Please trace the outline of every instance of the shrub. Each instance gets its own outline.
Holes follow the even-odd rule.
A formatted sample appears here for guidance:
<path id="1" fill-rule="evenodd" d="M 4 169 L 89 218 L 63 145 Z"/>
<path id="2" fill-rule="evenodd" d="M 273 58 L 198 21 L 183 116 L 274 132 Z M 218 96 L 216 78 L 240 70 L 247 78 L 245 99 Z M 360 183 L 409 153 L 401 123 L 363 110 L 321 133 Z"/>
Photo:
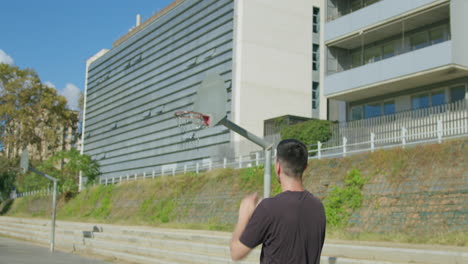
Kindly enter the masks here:
<path id="1" fill-rule="evenodd" d="M 331 136 L 331 131 L 330 127 L 331 123 L 330 121 L 320 120 L 310 120 L 293 125 L 284 127 L 281 130 L 281 139 L 289 139 L 293 138 L 301 141 L 308 146 L 317 144 L 318 141 L 325 142 L 329 140 Z M 314 150 L 315 148 L 309 148 Z"/>
<path id="2" fill-rule="evenodd" d="M 363 199 L 362 193 L 361 191 L 364 185 L 367 183 L 368 179 L 362 177 L 359 171 L 353 168 L 345 178 L 345 183 L 344 187 L 334 187 L 324 201 L 324 205 L 326 213 L 327 225 L 337 228 L 343 228 L 347 225 L 349 217 L 353 212 L 361 207 Z"/>

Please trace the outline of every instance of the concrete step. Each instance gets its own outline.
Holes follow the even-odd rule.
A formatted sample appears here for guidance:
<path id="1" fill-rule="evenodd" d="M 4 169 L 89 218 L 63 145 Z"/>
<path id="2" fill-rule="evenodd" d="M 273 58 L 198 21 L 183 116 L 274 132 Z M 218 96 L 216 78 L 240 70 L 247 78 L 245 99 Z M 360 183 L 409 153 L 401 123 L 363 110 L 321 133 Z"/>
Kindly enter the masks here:
<path id="1" fill-rule="evenodd" d="M 231 234 L 226 232 L 218 232 L 194 230 L 177 230 L 148 227 L 142 227 L 111 225 L 107 224 L 98 225 L 104 232 L 94 232 L 94 238 L 83 238 L 83 231 L 91 231 L 94 225 L 90 223 L 82 223 L 63 221 L 57 221 L 56 235 L 57 247 L 64 248 L 70 251 L 77 250 L 83 251 L 96 250 L 107 253 L 103 256 L 116 256 L 121 255 L 123 259 L 133 256 L 136 260 L 138 257 L 152 259 L 154 264 L 156 259 L 162 263 L 231 263 L 228 246 Z M 435 250 L 425 245 L 415 247 L 414 245 L 384 243 L 367 243 L 352 241 L 327 241 L 322 252 L 322 263 L 336 264 L 345 263 L 361 263 L 365 264 L 372 263 L 386 264 L 417 263 L 433 264 L 438 263 L 447 263 L 451 264 L 468 263 L 468 250 L 458 248 L 447 250 L 442 247 Z M 50 220 L 0 217 L 0 233 L 10 236 L 28 240 L 35 240 L 40 243 L 49 244 Z M 256 249 L 244 263 L 258 263 L 260 250 Z"/>
<path id="2" fill-rule="evenodd" d="M 348 258 L 373 261 L 385 261 L 395 263 L 420 263 L 429 264 L 452 263 L 468 263 L 468 252 L 458 252 L 434 250 L 414 249 L 401 248 L 385 247 L 369 246 L 346 244 L 331 244 L 325 243 L 322 254 L 326 256 L 331 256 L 339 258 Z"/>
<path id="3" fill-rule="evenodd" d="M 167 239 L 152 238 L 129 236 L 130 235 L 113 234 L 109 234 L 105 233 L 94 233 L 94 240 L 107 241 L 112 241 L 120 243 L 130 244 L 135 246 L 157 248 L 162 249 L 175 250 L 183 252 L 196 252 L 201 254 L 205 254 L 217 256 L 221 256 L 225 257 L 230 255 L 230 251 L 228 242 L 220 244 L 202 243 L 204 242 L 198 241 L 177 240 Z M 260 250 L 256 250 L 254 255 L 255 259 L 252 260 L 258 260 Z"/>
<path id="4" fill-rule="evenodd" d="M 209 264 L 224 263 L 232 263 L 229 255 L 219 256 L 221 255 L 185 250 L 173 249 L 142 246 L 106 241 L 102 241 L 94 239 L 86 239 L 85 242 L 86 246 L 93 248 L 105 249 L 105 250 L 121 252 L 129 254 L 133 254 L 141 256 L 152 257 L 156 259 L 163 260 L 175 261 L 179 263 Z M 247 264 L 258 263 L 258 256 L 252 260 L 254 261 L 249 261 L 237 262 Z"/>

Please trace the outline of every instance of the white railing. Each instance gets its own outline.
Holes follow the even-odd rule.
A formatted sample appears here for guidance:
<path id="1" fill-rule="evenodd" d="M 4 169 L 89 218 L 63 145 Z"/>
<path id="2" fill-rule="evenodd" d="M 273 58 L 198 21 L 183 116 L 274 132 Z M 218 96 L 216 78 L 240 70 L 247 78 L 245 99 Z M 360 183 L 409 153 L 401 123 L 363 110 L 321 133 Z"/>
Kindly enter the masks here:
<path id="1" fill-rule="evenodd" d="M 435 125 L 431 123 L 424 124 L 425 127 L 415 123 L 413 127 L 401 127 L 396 131 L 373 133 L 369 134 L 367 140 L 352 143 L 345 137 L 341 139 L 342 144 L 327 147 L 327 143 L 318 142 L 318 144 L 311 146 L 309 159 L 314 159 L 344 157 L 353 154 L 367 152 L 371 152 L 378 149 L 383 149 L 435 142 L 441 143 L 443 140 L 468 136 L 468 118 L 464 116 L 462 122 L 457 122 L 453 125 L 454 119 L 445 121 L 441 119 L 436 120 Z M 265 162 L 262 151 L 254 154 L 256 155 L 242 156 L 231 159 L 224 158 L 217 162 L 213 162 L 209 160 L 197 162 L 193 165 L 186 165 L 179 167 L 175 165 L 171 168 L 160 169 L 142 173 L 128 174 L 116 177 L 101 178 L 99 184 L 105 184 L 105 185 L 144 179 L 153 179 L 158 177 L 189 173 L 198 173 L 220 168 L 234 168 L 236 169 L 263 165 Z M 274 152 L 273 161 L 277 154 Z"/>
<path id="2" fill-rule="evenodd" d="M 47 189 L 43 189 L 30 191 L 18 193 L 19 192 L 12 192 L 10 195 L 10 199 L 14 199 L 22 197 L 33 196 L 48 196 L 53 194 L 53 188 L 49 188 Z"/>

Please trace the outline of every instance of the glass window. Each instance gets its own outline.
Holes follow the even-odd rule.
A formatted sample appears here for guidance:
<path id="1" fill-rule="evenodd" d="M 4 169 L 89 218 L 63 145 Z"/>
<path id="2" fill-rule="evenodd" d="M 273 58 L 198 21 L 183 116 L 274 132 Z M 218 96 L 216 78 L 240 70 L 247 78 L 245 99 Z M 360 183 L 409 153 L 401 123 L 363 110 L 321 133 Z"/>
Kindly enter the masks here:
<path id="1" fill-rule="evenodd" d="M 313 70 L 315 71 L 319 70 L 319 45 L 315 44 L 313 44 Z"/>
<path id="2" fill-rule="evenodd" d="M 381 0 L 366 0 L 366 4 L 367 6 L 377 2 Z"/>
<path id="3" fill-rule="evenodd" d="M 379 46 L 373 46 L 375 47 L 370 47 L 365 49 L 364 52 L 364 62 L 365 64 L 375 62 L 380 60 L 381 58 L 381 47 Z"/>
<path id="4" fill-rule="evenodd" d="M 362 55 L 361 50 L 357 50 L 351 54 L 352 60 L 351 64 L 351 68 L 361 66 L 362 64 Z"/>
<path id="5" fill-rule="evenodd" d="M 383 45 L 383 59 L 385 59 L 391 57 L 395 55 L 395 41 L 391 41 L 388 43 Z"/>
<path id="6" fill-rule="evenodd" d="M 317 109 L 319 106 L 319 83 L 317 82 L 313 82 L 312 91 L 312 107 L 313 109 Z"/>
<path id="7" fill-rule="evenodd" d="M 318 33 L 319 31 L 319 10 L 320 12 L 319 8 L 315 7 L 313 9 L 313 31 L 314 33 Z"/>
<path id="8" fill-rule="evenodd" d="M 356 107 L 352 107 L 351 110 L 351 119 L 354 120 L 358 120 L 363 119 L 363 111 L 362 106 L 358 106 Z"/>
<path id="9" fill-rule="evenodd" d="M 434 44 L 442 42 L 445 40 L 445 26 L 440 26 L 435 28 L 434 28 L 430 30 L 430 39 L 432 44 Z"/>
<path id="10" fill-rule="evenodd" d="M 434 91 L 431 95 L 431 105 L 434 106 L 445 104 L 445 94 L 443 90 L 435 92 Z"/>
<path id="11" fill-rule="evenodd" d="M 427 46 L 430 44 L 428 38 L 428 32 L 426 31 L 422 31 L 424 32 L 420 32 L 416 33 L 411 36 L 410 37 L 411 49 L 414 50 L 422 48 Z"/>
<path id="12" fill-rule="evenodd" d="M 421 94 L 423 95 L 413 96 L 412 99 L 412 107 L 413 109 L 417 109 L 429 107 L 429 98 L 428 94 Z"/>
<path id="13" fill-rule="evenodd" d="M 351 13 L 353 11 L 359 10 L 358 9 L 362 8 L 362 0 L 350 0 L 350 9 Z"/>
<path id="14" fill-rule="evenodd" d="M 395 113 L 396 112 L 395 109 L 395 102 L 393 101 L 389 101 L 384 103 L 384 115 L 390 115 Z"/>
<path id="15" fill-rule="evenodd" d="M 375 103 L 377 104 L 366 104 L 364 108 L 365 108 L 365 118 L 369 118 L 376 117 L 381 115 L 381 104 L 379 103 Z"/>
<path id="16" fill-rule="evenodd" d="M 465 99 L 466 95 L 466 92 L 465 85 L 461 85 L 461 86 L 452 87 L 450 90 L 450 102 L 453 102 Z"/>

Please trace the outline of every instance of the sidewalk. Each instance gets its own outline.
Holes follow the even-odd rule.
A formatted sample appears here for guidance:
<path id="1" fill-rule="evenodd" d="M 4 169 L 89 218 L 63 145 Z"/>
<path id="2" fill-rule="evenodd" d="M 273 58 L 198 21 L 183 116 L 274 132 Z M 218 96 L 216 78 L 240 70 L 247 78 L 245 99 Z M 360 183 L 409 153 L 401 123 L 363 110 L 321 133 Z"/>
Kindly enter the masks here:
<path id="1" fill-rule="evenodd" d="M 48 248 L 34 245 L 30 243 L 9 238 L 0 237 L 0 264 L 61 264 L 65 263 L 70 264 L 109 264 L 110 262 L 88 258 L 72 254 L 65 253 L 58 251 L 51 253 Z"/>

